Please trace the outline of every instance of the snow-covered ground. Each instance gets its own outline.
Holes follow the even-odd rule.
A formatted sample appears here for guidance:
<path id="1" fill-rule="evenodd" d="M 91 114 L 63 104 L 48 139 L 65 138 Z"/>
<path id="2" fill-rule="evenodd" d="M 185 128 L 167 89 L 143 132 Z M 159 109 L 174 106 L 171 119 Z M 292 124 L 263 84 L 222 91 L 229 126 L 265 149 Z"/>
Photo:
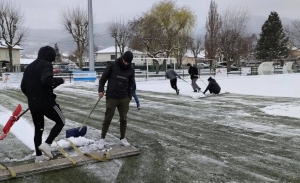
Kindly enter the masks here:
<path id="1" fill-rule="evenodd" d="M 185 111 L 185 106 L 175 106 L 177 102 L 181 104 L 195 102 L 199 101 L 199 105 L 218 105 L 219 102 L 225 111 L 216 112 L 212 107 L 207 111 L 201 108 L 200 113 L 205 115 L 193 117 L 199 121 L 211 118 L 213 124 L 224 126 L 236 129 L 250 130 L 256 133 L 277 134 L 285 137 L 289 137 L 298 136 L 299 129 L 293 129 L 286 124 L 278 125 L 274 125 L 272 121 L 258 124 L 250 119 L 260 116 L 263 121 L 264 115 L 272 115 L 274 118 L 279 117 L 300 118 L 299 112 L 300 90 L 299 82 L 300 80 L 300 74 L 280 74 L 276 75 L 256 76 L 239 76 L 219 77 L 215 78 L 221 87 L 223 92 L 230 92 L 233 97 L 236 93 L 238 97 L 212 98 L 209 100 L 203 100 L 205 96 L 201 93 L 194 93 L 190 83 L 190 79 L 186 77 L 182 80 L 178 79 L 178 86 L 181 95 L 176 98 L 175 92 L 170 86 L 169 80 L 159 79 L 152 79 L 148 81 L 142 80 L 138 80 L 137 85 L 137 94 L 141 96 L 142 109 L 149 107 L 164 110 L 164 115 L 181 116 L 191 114 L 189 106 Z M 60 86 L 56 89 L 61 97 L 69 95 L 68 98 L 72 98 L 72 93 L 79 95 L 97 99 L 97 83 L 67 83 Z M 21 118 L 12 128 L 10 132 L 29 149 L 34 150 L 33 139 L 34 130 L 29 113 L 27 117 Z M 0 125 L 3 127 L 11 114 L 12 109 L 7 108 L 8 104 L 0 103 Z M 71 138 L 72 142 L 79 146 L 88 146 L 98 140 L 96 135 L 95 138 L 86 137 L 76 138 Z M 201 160 L 207 163 L 216 163 L 216 160 L 197 153 L 188 157 L 187 161 Z M 0 83 L 0 93 L 10 90 L 19 92 L 19 84 L 6 84 Z M 15 105 L 19 103 L 26 109 L 26 101 L 21 102 L 17 99 L 5 95 L 5 92 L 3 97 L 8 97 L 1 100 L 8 101 Z M 206 87 L 208 76 L 202 76 L 197 82 L 203 92 Z M 72 112 L 81 114 L 81 109 L 71 107 L 65 110 L 66 114 Z M 232 101 L 244 106 L 255 106 L 255 108 L 248 111 L 247 107 L 240 109 L 233 105 Z M 145 129 L 141 128 L 139 130 L 149 134 L 149 136 L 156 134 L 155 129 Z M 68 142 L 59 139 L 58 143 L 65 148 L 69 146 Z M 70 127 L 75 124 L 79 126 L 80 121 L 75 121 L 69 120 Z M 161 100 L 166 101 L 165 106 L 155 105 Z M 242 119 L 245 118 L 245 121 L 236 121 L 232 119 L 237 116 Z M 227 107 L 237 109 L 232 112 L 226 112 Z M 168 106 L 177 110 L 168 112 L 166 108 Z M 168 164 L 173 164 L 176 159 L 168 159 Z M 172 119 L 174 124 L 181 124 L 176 119 Z M 164 138 L 169 139 L 175 138 L 164 134 Z M 219 166 L 227 166 L 222 162 L 218 162 Z M 46 129 L 43 138 L 46 138 L 48 134 Z M 260 180 L 273 181 L 265 177 Z M 110 143 L 116 142 L 117 138 L 114 138 Z M 130 107 L 135 106 L 133 100 Z M 52 148 L 56 148 L 56 144 L 52 144 Z M 201 139 L 201 135 L 194 137 Z M 174 127 L 170 127 L 174 130 L 179 130 Z M 168 104 L 168 102 L 176 102 L 173 104 Z M 142 120 L 140 115 L 137 120 Z M 250 137 L 249 133 L 244 135 Z M 168 117 L 160 116 L 163 119 Z M 92 129 L 99 132 L 99 129 Z M 5 158 L 0 156 L 0 160 Z M 134 128 L 140 128 L 138 125 Z M 251 102 L 247 102 L 250 98 Z M 257 109 L 259 111 L 252 112 Z M 90 111 L 86 111 L 85 115 Z M 7 158 L 4 160 L 9 161 Z"/>
<path id="2" fill-rule="evenodd" d="M 300 74 L 280 74 L 276 75 L 243 76 L 216 77 L 215 79 L 221 87 L 221 93 L 227 92 L 239 94 L 265 96 L 280 97 L 295 97 L 300 98 L 300 84 L 298 84 L 300 80 Z M 27 120 L 21 118 L 10 131 L 15 135 L 26 145 L 31 149 L 34 149 L 33 138 L 34 130 Z M 137 81 L 137 90 L 168 93 L 176 93 L 170 86 L 169 80 L 152 80 L 146 81 Z M 300 113 L 296 111 L 300 111 L 300 106 L 287 105 L 277 104 L 279 105 L 270 106 L 260 109 L 269 114 L 282 116 L 286 116 L 300 118 Z M 191 80 L 188 78 L 184 78 L 183 80 L 179 79 L 177 85 L 180 90 L 180 95 L 195 98 L 199 98 L 206 97 L 201 93 L 194 93 L 190 84 Z M 70 88 L 64 86 L 76 85 L 86 88 L 93 87 L 98 84 L 97 82 L 93 83 L 70 83 L 66 82 L 66 84 L 60 86 L 58 90 L 70 90 Z M 11 113 L 0 105 L 2 112 L 0 112 L 0 125 L 4 126 Z M 203 76 L 196 82 L 202 89 L 204 91 L 208 83 L 207 78 L 210 76 L 204 77 Z M 21 87 L 17 83 L 11 84 L 6 84 L 0 83 L 0 89 L 17 89 Z M 70 139 L 77 145 L 82 144 L 84 137 L 79 139 Z M 44 138 L 46 138 L 48 134 L 44 134 Z M 63 147 L 69 147 L 65 143 Z M 90 142 L 90 139 L 86 139 L 87 142 Z"/>

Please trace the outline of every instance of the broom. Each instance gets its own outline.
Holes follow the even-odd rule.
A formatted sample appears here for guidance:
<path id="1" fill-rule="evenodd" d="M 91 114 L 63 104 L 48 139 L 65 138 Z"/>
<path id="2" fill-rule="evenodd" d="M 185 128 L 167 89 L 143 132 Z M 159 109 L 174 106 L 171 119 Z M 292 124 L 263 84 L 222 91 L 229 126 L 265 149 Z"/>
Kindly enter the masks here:
<path id="1" fill-rule="evenodd" d="M 72 137 L 76 137 L 83 136 L 86 134 L 87 130 L 87 126 L 85 126 L 85 124 L 87 120 L 90 116 L 99 102 L 101 98 L 98 98 L 98 99 L 92 110 L 88 116 L 86 118 L 83 123 L 81 127 L 79 127 L 71 129 L 66 130 L 66 138 Z"/>

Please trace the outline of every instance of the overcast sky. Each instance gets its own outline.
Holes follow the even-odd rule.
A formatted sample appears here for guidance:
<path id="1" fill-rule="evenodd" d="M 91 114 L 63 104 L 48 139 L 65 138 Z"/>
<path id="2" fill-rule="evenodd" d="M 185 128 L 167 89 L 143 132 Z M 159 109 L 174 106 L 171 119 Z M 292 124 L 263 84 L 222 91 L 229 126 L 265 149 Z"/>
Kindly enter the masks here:
<path id="1" fill-rule="evenodd" d="M 24 12 L 26 20 L 26 25 L 30 28 L 51 28 L 60 29 L 59 18 L 60 11 L 65 7 L 69 6 L 82 5 L 87 6 L 88 0 L 13 0 L 20 5 L 22 11 Z M 153 3 L 158 2 L 157 0 L 93 0 L 93 12 L 95 16 L 94 19 L 95 23 L 112 21 L 116 19 L 126 19 L 128 20 L 137 15 L 139 15 L 150 9 Z M 300 0 L 214 0 L 217 2 L 220 12 L 228 7 L 238 7 L 248 8 L 252 15 L 259 15 L 267 17 L 271 11 L 277 11 L 280 17 L 284 17 L 294 19 L 300 19 Z M 197 17 L 197 28 L 204 27 L 209 6 L 210 0 L 176 0 L 176 3 L 180 6 L 186 5 L 190 7 L 195 13 Z M 4 0 L 7 1 L 13 1 L 11 0 Z"/>

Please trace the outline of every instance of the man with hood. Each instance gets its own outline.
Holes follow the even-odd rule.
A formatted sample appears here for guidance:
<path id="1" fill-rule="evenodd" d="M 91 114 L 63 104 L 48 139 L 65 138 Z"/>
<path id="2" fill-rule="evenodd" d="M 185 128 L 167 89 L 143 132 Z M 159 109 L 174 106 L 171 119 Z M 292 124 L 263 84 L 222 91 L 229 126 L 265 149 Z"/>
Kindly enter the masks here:
<path id="1" fill-rule="evenodd" d="M 106 93 L 106 110 L 104 120 L 102 126 L 101 138 L 97 145 L 99 149 L 103 149 L 105 144 L 105 138 L 107 133 L 116 109 L 117 107 L 119 114 L 120 118 L 119 123 L 120 121 L 120 142 L 125 146 L 130 146 L 130 145 L 125 137 L 127 124 L 127 115 L 129 108 L 129 104 L 132 97 L 132 93 L 131 89 L 135 81 L 135 73 L 133 68 L 131 64 L 133 59 L 133 55 L 131 51 L 126 51 L 122 56 L 115 61 L 108 65 L 104 71 L 99 81 L 99 89 L 98 87 L 99 98 L 102 98 L 104 95 L 104 88 L 106 81 L 108 81 Z"/>
<path id="2" fill-rule="evenodd" d="M 38 53 L 38 58 L 27 66 L 24 72 L 21 84 L 21 88 L 22 92 L 26 95 L 31 113 L 35 129 L 34 138 L 35 149 L 36 153 L 36 157 L 35 162 L 41 162 L 53 157 L 51 150 L 51 145 L 55 138 L 58 136 L 65 124 L 65 119 L 59 106 L 55 100 L 56 96 L 53 92 L 54 88 L 65 82 L 62 78 L 53 78 L 53 67 L 52 62 L 55 60 L 56 54 L 55 50 L 49 46 L 44 46 L 46 47 L 41 47 Z M 55 122 L 54 128 L 52 128 L 48 137 L 44 143 L 42 143 L 42 137 L 44 129 L 44 116 Z M 46 156 L 42 155 L 43 151 Z"/>
<path id="3" fill-rule="evenodd" d="M 189 62 L 187 65 L 189 68 L 188 72 L 190 75 L 190 79 L 191 77 L 192 84 L 191 84 L 194 91 L 194 92 L 198 92 L 202 89 L 197 85 L 196 81 L 197 83 L 198 75 L 198 69 L 190 64 Z"/>
<path id="4" fill-rule="evenodd" d="M 175 90 L 177 95 L 179 95 L 179 90 L 177 86 L 177 77 L 181 79 L 181 77 L 172 69 L 170 65 L 168 65 L 167 68 L 168 68 L 166 72 L 166 78 L 170 79 L 170 83 L 171 87 Z"/>
<path id="5" fill-rule="evenodd" d="M 209 83 L 207 87 L 203 93 L 204 95 L 207 91 L 208 90 L 210 91 L 208 92 L 215 94 L 219 94 L 221 90 L 220 86 L 219 85 L 216 81 L 216 80 L 210 77 L 209 76 L 208 81 Z"/>

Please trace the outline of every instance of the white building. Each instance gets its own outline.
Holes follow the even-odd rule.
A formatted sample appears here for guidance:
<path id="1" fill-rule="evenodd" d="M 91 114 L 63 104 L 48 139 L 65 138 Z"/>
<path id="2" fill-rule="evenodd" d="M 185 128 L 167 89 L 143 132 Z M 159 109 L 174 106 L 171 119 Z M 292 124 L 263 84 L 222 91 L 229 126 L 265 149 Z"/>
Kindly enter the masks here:
<path id="1" fill-rule="evenodd" d="M 98 62 L 114 61 L 116 59 L 115 52 L 115 46 L 114 46 L 101 50 L 97 51 L 95 54 L 95 61 Z M 133 54 L 134 58 L 132 62 L 136 64 L 137 65 L 144 65 L 146 61 L 144 58 L 147 58 L 147 54 L 145 54 L 145 53 L 130 49 L 127 47 L 126 46 L 124 50 L 126 51 L 130 50 Z M 119 58 L 121 56 L 119 50 L 119 48 L 117 48 L 117 58 Z"/>
<path id="2" fill-rule="evenodd" d="M 0 39 L 0 68 L 5 67 L 5 68 L 9 68 L 9 59 L 10 61 L 9 55 L 9 51 L 7 46 L 5 42 L 5 41 Z M 15 71 L 18 71 L 18 68 L 20 64 L 20 50 L 22 50 L 24 49 L 17 45 L 13 47 L 12 52 L 12 62 Z"/>
<path id="3" fill-rule="evenodd" d="M 189 63 L 193 65 L 197 64 L 196 63 L 196 61 L 193 54 L 190 50 L 188 50 L 183 58 L 182 63 L 182 65 L 187 65 L 185 64 Z M 197 56 L 197 60 L 201 60 L 205 59 L 205 50 L 202 50 Z"/>

